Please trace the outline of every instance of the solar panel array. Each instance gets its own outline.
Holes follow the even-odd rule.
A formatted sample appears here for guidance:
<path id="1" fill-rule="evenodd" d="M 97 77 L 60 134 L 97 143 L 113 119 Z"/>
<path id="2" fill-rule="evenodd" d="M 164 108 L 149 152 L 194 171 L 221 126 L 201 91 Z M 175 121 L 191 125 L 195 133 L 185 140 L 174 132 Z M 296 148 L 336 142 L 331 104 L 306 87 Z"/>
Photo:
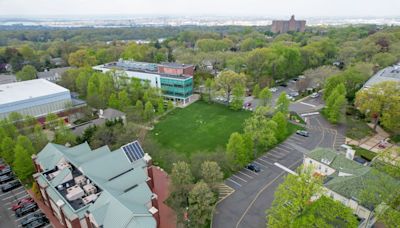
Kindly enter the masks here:
<path id="1" fill-rule="evenodd" d="M 134 142 L 128 144 L 121 147 L 128 159 L 131 163 L 144 157 L 144 152 L 140 145 L 138 141 L 134 141 Z"/>

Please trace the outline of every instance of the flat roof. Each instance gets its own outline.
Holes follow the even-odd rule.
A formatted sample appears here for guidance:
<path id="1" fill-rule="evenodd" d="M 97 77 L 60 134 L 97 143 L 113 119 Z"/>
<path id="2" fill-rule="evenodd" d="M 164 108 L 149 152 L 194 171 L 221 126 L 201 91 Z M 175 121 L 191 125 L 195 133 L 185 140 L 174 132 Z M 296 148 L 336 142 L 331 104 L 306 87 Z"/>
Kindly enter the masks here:
<path id="1" fill-rule="evenodd" d="M 56 94 L 60 93 L 69 92 L 69 90 L 56 84 L 55 84 L 44 79 L 36 79 L 32 80 L 4 84 L 0 85 L 0 105 L 10 103 L 21 101 L 34 98 Z"/>
<path id="2" fill-rule="evenodd" d="M 385 68 L 379 71 L 374 75 L 365 83 L 364 87 L 369 87 L 375 84 L 377 84 L 381 82 L 388 81 L 400 82 L 400 63 L 397 64 L 392 66 L 390 66 Z"/>

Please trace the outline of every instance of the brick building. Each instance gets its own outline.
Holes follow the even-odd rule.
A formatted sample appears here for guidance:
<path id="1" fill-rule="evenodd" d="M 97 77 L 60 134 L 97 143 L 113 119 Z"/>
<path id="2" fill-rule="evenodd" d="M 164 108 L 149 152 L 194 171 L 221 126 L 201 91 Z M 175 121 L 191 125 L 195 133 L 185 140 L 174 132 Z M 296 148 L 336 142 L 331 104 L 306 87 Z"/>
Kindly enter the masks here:
<path id="1" fill-rule="evenodd" d="M 273 20 L 271 28 L 271 31 L 274 33 L 286 33 L 291 31 L 296 32 L 304 32 L 305 30 L 306 21 L 304 20 L 295 20 L 295 16 L 293 15 L 292 15 L 290 20 L 286 21 L 287 20 Z"/>
<path id="2" fill-rule="evenodd" d="M 154 190 L 154 181 L 151 156 L 144 153 L 139 143 L 135 141 L 112 152 L 107 146 L 92 150 L 86 142 L 71 148 L 50 143 L 39 153 L 32 157 L 37 173 L 33 176 L 39 187 L 41 195 L 45 204 L 64 227 L 73 228 L 105 228 L 109 227 L 116 228 L 152 228 L 159 227 L 160 221 L 158 197 Z"/>

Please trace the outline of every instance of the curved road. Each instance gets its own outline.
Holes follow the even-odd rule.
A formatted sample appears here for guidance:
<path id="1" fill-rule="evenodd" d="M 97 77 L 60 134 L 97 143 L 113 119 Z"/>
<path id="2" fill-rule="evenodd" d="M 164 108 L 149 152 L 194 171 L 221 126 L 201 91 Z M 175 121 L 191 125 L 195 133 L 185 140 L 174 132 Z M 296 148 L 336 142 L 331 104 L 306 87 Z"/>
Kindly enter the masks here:
<path id="1" fill-rule="evenodd" d="M 303 155 L 309 151 L 318 147 L 323 147 L 337 149 L 340 145 L 344 143 L 344 130 L 331 126 L 328 122 L 318 115 L 307 117 L 307 127 L 311 137 L 306 138 L 298 135 L 293 135 L 287 140 L 254 161 L 261 167 L 262 171 L 257 174 L 252 173 L 246 170 L 242 170 L 225 180 L 225 184 L 234 189 L 235 191 L 219 202 L 216 207 L 212 223 L 212 227 L 219 228 L 236 228 L 240 227 L 253 228 L 260 228 L 266 226 L 266 216 L 265 212 L 271 205 L 274 198 L 274 192 L 283 179 L 287 172 L 273 164 L 277 162 L 294 171 L 303 162 Z"/>

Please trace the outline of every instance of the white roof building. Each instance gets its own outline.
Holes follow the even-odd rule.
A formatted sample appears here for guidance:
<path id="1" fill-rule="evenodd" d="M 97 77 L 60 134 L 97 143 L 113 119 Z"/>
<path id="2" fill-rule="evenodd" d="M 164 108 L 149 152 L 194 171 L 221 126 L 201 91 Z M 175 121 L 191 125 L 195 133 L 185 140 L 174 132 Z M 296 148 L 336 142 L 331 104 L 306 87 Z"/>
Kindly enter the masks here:
<path id="1" fill-rule="evenodd" d="M 392 66 L 390 66 L 385 68 L 379 71 L 374 75 L 364 84 L 364 88 L 368 88 L 375 84 L 386 81 L 400 82 L 400 63 L 397 64 Z"/>
<path id="2" fill-rule="evenodd" d="M 17 112 L 24 115 L 30 115 L 36 117 L 44 116 L 50 113 L 57 113 L 63 111 L 66 107 L 66 103 L 72 103 L 70 92 L 69 90 L 44 79 L 37 79 L 33 80 L 12 83 L 0 85 L 0 119 L 5 118 L 12 112 Z"/>

